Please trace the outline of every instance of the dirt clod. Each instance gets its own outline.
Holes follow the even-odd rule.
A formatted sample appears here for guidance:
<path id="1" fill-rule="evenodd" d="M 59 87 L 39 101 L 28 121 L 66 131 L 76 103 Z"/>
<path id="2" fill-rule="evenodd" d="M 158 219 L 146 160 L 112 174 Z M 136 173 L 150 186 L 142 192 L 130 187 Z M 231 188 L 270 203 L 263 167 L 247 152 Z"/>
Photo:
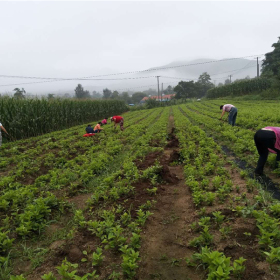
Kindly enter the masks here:
<path id="1" fill-rule="evenodd" d="M 82 251 L 77 247 L 79 246 L 73 245 L 70 249 L 68 253 L 68 259 L 72 262 L 79 262 L 83 256 L 83 255 Z"/>

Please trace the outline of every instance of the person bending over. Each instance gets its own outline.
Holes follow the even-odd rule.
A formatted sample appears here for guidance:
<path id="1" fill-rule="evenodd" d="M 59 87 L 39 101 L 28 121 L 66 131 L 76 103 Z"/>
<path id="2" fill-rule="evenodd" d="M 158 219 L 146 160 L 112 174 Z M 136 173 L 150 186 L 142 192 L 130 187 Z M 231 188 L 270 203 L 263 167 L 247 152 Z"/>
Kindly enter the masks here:
<path id="1" fill-rule="evenodd" d="M 228 119 L 228 123 L 233 126 L 235 125 L 237 114 L 237 109 L 234 105 L 230 104 L 220 105 L 220 110 L 224 110 L 223 111 L 220 119 L 222 120 L 223 117 L 226 111 L 227 112 L 229 113 Z"/>
<path id="2" fill-rule="evenodd" d="M 124 120 L 122 116 L 114 116 L 112 117 L 111 118 L 111 122 L 114 121 L 114 128 L 116 129 L 117 124 L 120 124 L 120 128 L 122 132 L 124 129 L 123 124 L 124 126 Z"/>
<path id="3" fill-rule="evenodd" d="M 277 169 L 278 165 L 280 158 L 280 127 L 272 127 L 268 126 L 257 131 L 255 134 L 254 138 L 255 144 L 259 154 L 259 158 L 256 169 L 255 170 L 255 175 L 259 176 L 263 174 L 263 169 L 268 157 L 268 153 L 271 152 L 277 154 L 276 161 L 276 167 Z"/>
<path id="4" fill-rule="evenodd" d="M 101 121 L 102 125 L 106 125 L 107 123 L 107 119 L 109 118 L 105 118 Z"/>

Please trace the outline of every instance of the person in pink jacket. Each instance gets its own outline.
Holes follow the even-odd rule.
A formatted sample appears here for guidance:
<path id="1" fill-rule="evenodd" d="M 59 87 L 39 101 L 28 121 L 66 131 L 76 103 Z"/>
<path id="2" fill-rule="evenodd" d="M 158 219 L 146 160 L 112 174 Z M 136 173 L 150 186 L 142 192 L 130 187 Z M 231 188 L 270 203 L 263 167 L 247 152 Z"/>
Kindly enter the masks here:
<path id="1" fill-rule="evenodd" d="M 280 160 L 280 127 L 266 127 L 261 129 L 256 132 L 254 138 L 255 144 L 259 154 L 259 158 L 256 169 L 255 170 L 255 174 L 259 176 L 263 174 L 263 169 L 268 157 L 268 153 L 271 152 L 277 154 L 276 161 L 276 167 L 278 167 L 278 164 Z"/>
<path id="2" fill-rule="evenodd" d="M 105 118 L 101 121 L 102 125 L 106 125 L 107 123 L 107 119 L 109 118 Z"/>

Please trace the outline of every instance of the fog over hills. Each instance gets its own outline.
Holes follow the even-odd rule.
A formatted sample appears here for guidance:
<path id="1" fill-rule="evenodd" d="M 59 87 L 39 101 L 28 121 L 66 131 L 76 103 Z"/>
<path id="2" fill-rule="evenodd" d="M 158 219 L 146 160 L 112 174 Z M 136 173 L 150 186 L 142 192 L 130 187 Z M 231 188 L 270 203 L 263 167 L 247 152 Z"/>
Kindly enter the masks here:
<path id="1" fill-rule="evenodd" d="M 159 70 L 151 71 L 148 73 L 158 75 L 167 76 L 172 74 L 175 77 L 181 77 L 187 79 L 196 79 L 204 72 L 210 74 L 212 80 L 223 81 L 228 78 L 229 75 L 232 75 L 232 80 L 245 78 L 246 76 L 255 77 L 257 73 L 257 60 L 240 59 L 232 60 L 221 61 L 210 59 L 204 58 L 206 59 L 199 59 L 188 61 L 180 60 L 182 61 L 175 61 L 166 65 L 164 65 L 157 67 L 151 69 L 170 67 L 174 67 L 174 68 L 163 70 L 157 69 Z M 190 66 L 176 67 L 181 65 L 188 65 Z"/>
<path id="2" fill-rule="evenodd" d="M 177 60 L 164 65 L 156 66 L 136 73 L 97 77 L 92 77 L 92 79 L 106 79 L 104 80 L 85 80 L 63 81 L 48 82 L 35 84 L 23 84 L 35 81 L 33 80 L 25 80 L 19 79 L 14 82 L 23 83 L 22 85 L 9 87 L 9 90 L 3 91 L 0 88 L 0 93 L 11 92 L 16 87 L 23 87 L 28 93 L 41 95 L 42 94 L 53 93 L 57 95 L 63 95 L 67 93 L 73 96 L 74 90 L 78 83 L 82 84 L 85 90 L 92 91 L 102 92 L 104 88 L 108 88 L 113 91 L 116 90 L 120 92 L 127 91 L 131 92 L 142 91 L 150 88 L 157 89 L 157 80 L 155 76 L 160 76 L 160 88 L 162 83 L 165 89 L 168 85 L 174 86 L 182 80 L 197 80 L 199 76 L 204 72 L 209 73 L 213 82 L 217 85 L 223 82 L 232 74 L 232 81 L 247 77 L 254 78 L 257 72 L 256 67 L 257 63 L 256 60 L 240 59 L 235 59 L 222 61 L 206 58 L 191 60 Z M 95 69 L 96 75 L 115 74 L 119 72 L 111 69 L 103 70 L 99 72 Z M 61 73 L 56 73 L 56 77 L 66 77 Z M 92 75 L 90 69 L 88 69 L 88 74 L 83 77 Z M 11 80 L 6 79 L 5 83 L 11 83 Z M 39 83 L 42 80 L 34 80 Z"/>
<path id="3" fill-rule="evenodd" d="M 168 87 L 168 84 L 175 86 L 180 80 L 197 80 L 200 75 L 204 72 L 210 74 L 212 81 L 217 84 L 221 82 L 223 83 L 232 74 L 231 81 L 247 77 L 254 78 L 257 74 L 257 60 L 240 59 L 221 61 L 204 58 L 205 59 L 185 60 L 178 60 L 165 65 L 149 68 L 148 71 L 139 72 L 135 74 L 127 76 L 128 75 L 113 76 L 116 78 L 126 78 L 124 77 L 140 78 L 134 80 L 108 81 L 106 83 L 102 82 L 108 88 L 112 90 L 126 91 L 126 88 L 132 91 L 140 91 L 149 88 L 157 89 L 157 79 L 153 76 L 160 76 L 160 83 L 164 83 L 164 87 Z M 89 86 L 88 88 L 93 90 L 98 88 Z M 152 77 L 150 78 L 141 78 L 139 77 Z M 190 66 L 183 66 L 181 65 L 188 65 Z M 102 87 L 100 87 L 101 91 Z M 198 65 L 191 65 L 196 64 Z M 175 68 L 168 68 L 173 67 Z"/>

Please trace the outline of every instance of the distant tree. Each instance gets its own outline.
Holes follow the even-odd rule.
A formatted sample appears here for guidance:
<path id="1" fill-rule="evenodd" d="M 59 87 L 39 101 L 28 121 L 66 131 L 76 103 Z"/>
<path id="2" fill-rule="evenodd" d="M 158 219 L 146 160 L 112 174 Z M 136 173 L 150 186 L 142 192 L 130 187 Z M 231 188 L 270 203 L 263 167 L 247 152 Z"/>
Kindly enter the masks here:
<path id="1" fill-rule="evenodd" d="M 106 99 L 110 98 L 112 94 L 111 90 L 110 90 L 106 88 L 107 89 L 103 89 L 103 98 Z"/>
<path id="2" fill-rule="evenodd" d="M 25 88 L 19 89 L 20 88 L 16 88 L 12 91 L 15 91 L 14 96 L 15 98 L 19 99 L 23 99 L 25 98 L 24 94 L 27 92 L 23 89 Z"/>
<path id="3" fill-rule="evenodd" d="M 178 85 L 174 87 L 174 90 L 176 94 L 175 97 L 177 99 L 183 99 L 195 97 L 198 93 L 198 88 L 195 82 L 193 81 L 186 82 L 182 81 L 178 83 Z"/>
<path id="4" fill-rule="evenodd" d="M 93 91 L 92 93 L 92 97 L 95 98 L 100 99 L 98 98 L 102 98 L 102 96 L 99 92 Z"/>
<path id="5" fill-rule="evenodd" d="M 114 91 L 111 96 L 110 98 L 114 99 L 118 99 L 119 97 L 119 92 L 118 91 Z"/>
<path id="6" fill-rule="evenodd" d="M 148 95 L 143 92 L 137 92 L 133 94 L 132 95 L 131 100 L 133 104 L 138 104 L 144 97 L 148 97 L 146 96 Z"/>
<path id="7" fill-rule="evenodd" d="M 219 83 L 218 86 L 219 87 L 223 86 L 224 84 L 223 83 Z"/>
<path id="8" fill-rule="evenodd" d="M 231 79 L 226 79 L 224 83 L 226 85 L 231 83 L 230 80 Z"/>
<path id="9" fill-rule="evenodd" d="M 200 75 L 196 84 L 197 84 L 198 90 L 198 97 L 202 97 L 206 94 L 208 90 L 214 87 L 214 85 L 211 81 L 211 79 L 210 75 L 206 72 L 205 72 Z"/>
<path id="10" fill-rule="evenodd" d="M 77 98 L 83 98 L 84 90 L 81 84 L 78 84 L 78 85 L 75 90 L 76 99 Z"/>
<path id="11" fill-rule="evenodd" d="M 54 99 L 54 94 L 48 94 L 47 99 L 48 97 L 48 100 Z"/>
<path id="12" fill-rule="evenodd" d="M 265 55 L 265 59 L 263 60 L 262 67 L 262 76 L 275 78 L 279 80 L 280 80 L 280 37 L 277 38 L 279 38 L 278 42 L 273 44 L 272 46 L 274 49 L 273 51 L 266 54 Z"/>
<path id="13" fill-rule="evenodd" d="M 131 98 L 128 93 L 129 92 L 122 92 L 120 95 L 120 99 L 124 100 L 127 104 L 130 104 L 131 102 Z"/>
<path id="14" fill-rule="evenodd" d="M 155 99 L 149 98 L 148 100 L 147 98 L 146 104 L 145 102 L 146 108 L 150 109 L 156 107 L 160 105 L 160 102 L 156 101 Z"/>
<path id="15" fill-rule="evenodd" d="M 81 98 L 79 99 L 85 98 L 89 98 L 90 96 L 89 91 L 85 91 L 82 86 L 83 85 L 79 84 L 78 85 L 75 90 L 75 94 L 76 98 Z"/>
<path id="16" fill-rule="evenodd" d="M 174 92 L 174 88 L 170 85 L 164 90 L 163 91 L 164 94 L 168 94 L 168 95 L 173 93 Z"/>
<path id="17" fill-rule="evenodd" d="M 84 98 L 90 98 L 90 93 L 87 89 L 84 93 Z"/>

